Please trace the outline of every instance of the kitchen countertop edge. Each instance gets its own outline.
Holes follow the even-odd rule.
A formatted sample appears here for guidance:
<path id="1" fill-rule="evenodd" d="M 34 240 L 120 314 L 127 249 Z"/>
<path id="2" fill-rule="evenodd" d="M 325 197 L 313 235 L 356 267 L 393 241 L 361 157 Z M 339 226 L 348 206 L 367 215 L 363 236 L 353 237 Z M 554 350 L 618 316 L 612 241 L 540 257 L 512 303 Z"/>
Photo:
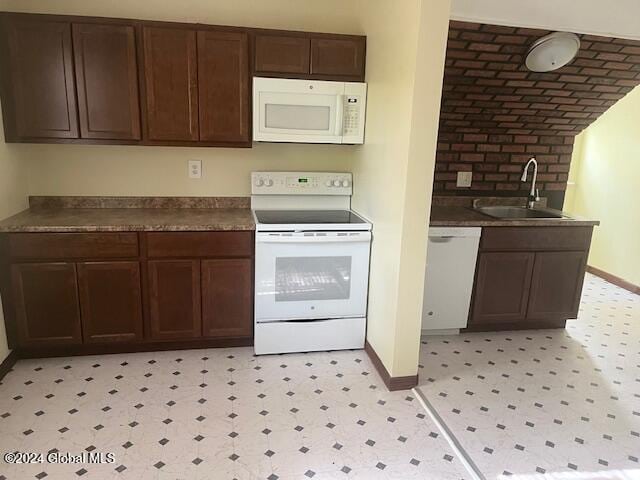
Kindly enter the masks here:
<path id="1" fill-rule="evenodd" d="M 80 208 L 41 209 L 26 209 L 0 222 L 0 233 L 33 233 L 136 232 L 239 231 L 255 231 L 255 224 L 251 210 L 247 208 L 189 208 L 169 209 L 147 208 L 127 208 L 123 209 L 101 208 L 84 209 Z"/>
<path id="2" fill-rule="evenodd" d="M 600 224 L 600 221 L 573 217 L 557 219 L 503 219 L 493 218 L 475 211 L 471 208 L 459 206 L 433 206 L 432 208 L 429 226 L 432 227 L 547 227 L 552 226 L 573 227 L 596 226 Z"/>

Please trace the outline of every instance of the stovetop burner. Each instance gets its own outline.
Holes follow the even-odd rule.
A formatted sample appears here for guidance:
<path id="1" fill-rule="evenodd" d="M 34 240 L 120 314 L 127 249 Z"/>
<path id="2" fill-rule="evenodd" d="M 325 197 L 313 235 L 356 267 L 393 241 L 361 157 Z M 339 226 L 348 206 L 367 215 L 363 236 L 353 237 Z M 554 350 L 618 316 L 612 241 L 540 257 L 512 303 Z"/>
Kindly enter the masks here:
<path id="1" fill-rule="evenodd" d="M 348 210 L 256 210 L 255 213 L 257 221 L 262 224 L 359 224 L 363 224 L 367 222 L 354 213 Z"/>

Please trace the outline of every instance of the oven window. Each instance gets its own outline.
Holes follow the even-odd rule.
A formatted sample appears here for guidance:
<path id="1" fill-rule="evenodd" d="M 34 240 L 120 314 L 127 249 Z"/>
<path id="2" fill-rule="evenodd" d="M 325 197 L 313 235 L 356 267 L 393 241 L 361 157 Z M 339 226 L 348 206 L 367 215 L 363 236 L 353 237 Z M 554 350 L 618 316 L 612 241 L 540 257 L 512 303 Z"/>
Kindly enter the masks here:
<path id="1" fill-rule="evenodd" d="M 332 257 L 276 257 L 275 281 L 276 285 L 275 300 L 277 302 L 331 300 L 344 300 L 350 298 L 351 268 L 352 258 L 348 256 L 336 256 Z"/>
<path id="2" fill-rule="evenodd" d="M 265 106 L 265 127 L 292 130 L 323 131 L 328 131 L 330 127 L 330 120 L 331 110 L 329 106 L 298 105 L 272 104 L 267 103 Z"/>

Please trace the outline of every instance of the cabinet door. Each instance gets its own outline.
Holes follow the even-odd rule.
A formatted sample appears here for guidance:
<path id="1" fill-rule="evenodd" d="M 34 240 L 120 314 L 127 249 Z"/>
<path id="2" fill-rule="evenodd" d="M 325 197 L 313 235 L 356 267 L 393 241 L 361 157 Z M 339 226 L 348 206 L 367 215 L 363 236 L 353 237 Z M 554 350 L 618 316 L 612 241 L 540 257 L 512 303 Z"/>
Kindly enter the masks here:
<path id="1" fill-rule="evenodd" d="M 80 344 L 82 340 L 75 265 L 71 263 L 35 263 L 33 264 L 16 264 L 12 266 L 12 282 L 14 290 L 14 304 L 16 309 L 18 341 L 20 346 L 50 346 L 70 344 Z"/>
<path id="2" fill-rule="evenodd" d="M 9 139 L 14 132 L 18 139 L 39 138 L 78 138 L 77 112 L 72 52 L 71 27 L 69 23 L 36 19 L 15 18 L 10 16 L 4 18 L 4 25 L 8 39 L 8 65 L 5 66 L 11 87 L 10 100 L 3 99 L 3 103 L 10 103 L 13 107 L 5 110 L 7 117 L 5 121 L 9 128 Z"/>
<path id="3" fill-rule="evenodd" d="M 311 40 L 311 74 L 328 75 L 354 77 L 364 77 L 365 40 L 360 38 L 352 39 L 337 39 L 315 38 Z"/>
<path id="4" fill-rule="evenodd" d="M 120 139 L 131 140 L 140 138 L 140 121 L 136 53 L 134 27 L 125 25 L 73 24 L 73 37 L 81 137 L 97 139 Z"/>
<path id="5" fill-rule="evenodd" d="M 176 28 L 143 27 L 144 57 L 144 69 L 146 93 L 146 111 L 148 140 L 185 141 L 196 141 L 199 137 L 198 121 L 197 60 L 196 31 Z"/>
<path id="6" fill-rule="evenodd" d="M 471 325 L 518 322 L 525 319 L 535 253 L 527 252 L 481 252 L 479 256 L 476 276 Z"/>
<path id="7" fill-rule="evenodd" d="M 141 339 L 143 330 L 142 320 L 140 277 L 139 262 L 88 262 L 77 264 L 80 298 L 83 338 L 85 343 L 105 343 L 110 342 L 133 341 Z"/>
<path id="8" fill-rule="evenodd" d="M 198 79 L 200 140 L 215 142 L 249 142 L 249 100 L 248 37 L 246 33 L 225 32 L 212 30 L 198 31 L 197 37 L 198 55 Z"/>
<path id="9" fill-rule="evenodd" d="M 530 297 L 527 315 L 529 319 L 559 319 L 576 318 L 578 311 L 587 259 L 587 252 L 582 251 L 578 252 L 536 252 L 534 263 Z"/>
<path id="10" fill-rule="evenodd" d="M 308 74 L 310 70 L 310 39 L 302 37 L 267 35 L 257 35 L 255 38 L 255 58 L 254 69 L 256 74 L 265 73 L 275 73 Z"/>
<path id="11" fill-rule="evenodd" d="M 202 260 L 202 286 L 203 336 L 208 337 L 247 337 L 252 335 L 253 329 L 252 307 L 253 303 L 252 292 L 252 259 L 219 259 L 219 260 Z"/>
<path id="12" fill-rule="evenodd" d="M 200 264 L 198 260 L 168 260 L 164 261 L 148 261 L 149 283 L 149 297 L 151 328 L 151 338 L 155 340 L 175 340 L 197 338 L 201 337 L 202 332 L 201 313 Z"/>

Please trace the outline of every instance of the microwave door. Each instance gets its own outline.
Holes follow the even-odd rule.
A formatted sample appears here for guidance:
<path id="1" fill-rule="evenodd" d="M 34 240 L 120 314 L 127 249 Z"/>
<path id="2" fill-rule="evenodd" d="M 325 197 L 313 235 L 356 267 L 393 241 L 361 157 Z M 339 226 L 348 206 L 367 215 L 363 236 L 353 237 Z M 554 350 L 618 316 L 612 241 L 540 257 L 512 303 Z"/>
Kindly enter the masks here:
<path id="1" fill-rule="evenodd" d="M 264 141 L 315 143 L 341 143 L 342 137 L 342 126 L 343 96 L 338 94 L 285 93 L 264 91 L 257 93 L 257 114 L 254 118 L 257 128 L 254 132 L 254 141 Z"/>

